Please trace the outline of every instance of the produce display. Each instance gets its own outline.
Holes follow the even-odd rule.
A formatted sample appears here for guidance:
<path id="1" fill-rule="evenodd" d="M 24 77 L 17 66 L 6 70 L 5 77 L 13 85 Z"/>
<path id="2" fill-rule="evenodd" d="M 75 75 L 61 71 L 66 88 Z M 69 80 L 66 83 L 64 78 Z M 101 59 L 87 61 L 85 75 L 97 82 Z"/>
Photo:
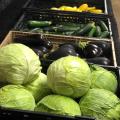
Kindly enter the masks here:
<path id="1" fill-rule="evenodd" d="M 92 118 L 96 118 L 94 120 L 120 120 L 120 77 L 120 69 L 117 65 L 116 53 L 114 43 L 114 33 L 112 29 L 112 20 L 110 15 L 109 15 L 108 1 L 104 0 L 100 1 L 100 2 L 92 0 L 69 0 L 69 2 L 64 0 L 49 1 L 49 0 L 42 1 L 38 0 L 29 0 L 24 6 L 23 12 L 13 29 L 5 39 L 5 40 L 0 47 L 0 120 L 3 113 L 3 118 L 12 116 L 10 120 L 14 119 L 14 115 L 18 120 L 21 119 L 62 120 L 67 120 L 67 118 L 73 120 L 93 120 Z M 12 110 L 9 112 L 5 111 L 7 110 Z"/>
<path id="2" fill-rule="evenodd" d="M 53 61 L 58 59 L 62 57 L 69 56 L 67 55 L 77 56 L 81 58 L 83 58 L 90 63 L 93 63 L 101 65 L 113 65 L 114 63 L 113 59 L 111 43 L 110 42 L 102 41 L 89 41 L 83 42 L 79 41 L 75 43 L 76 42 L 71 42 L 67 41 L 62 43 L 57 42 L 57 40 L 55 44 L 52 40 L 48 40 L 47 38 L 44 40 L 42 39 L 38 36 L 33 36 L 29 37 L 19 37 L 14 40 L 17 43 L 21 43 L 28 46 L 33 49 L 35 53 L 39 56 L 40 61 L 41 59 L 41 63 L 45 68 L 48 68 L 48 67 Z M 45 73 L 46 69 L 45 70 L 45 71 L 43 70 Z"/>
<path id="3" fill-rule="evenodd" d="M 90 37 L 105 38 L 109 38 L 110 36 L 109 28 L 108 27 L 106 23 L 102 20 L 98 20 L 97 22 L 91 21 L 90 21 L 86 23 L 74 23 L 70 22 L 66 23 L 66 22 L 57 23 L 50 21 L 29 20 L 25 22 L 24 21 L 25 28 L 21 28 L 20 30 L 22 31 L 33 32 L 49 34 L 68 35 L 66 36 L 83 36 Z"/>
<path id="4" fill-rule="evenodd" d="M 43 67 L 39 59 L 39 66 L 37 62 L 39 57 L 35 53 L 31 48 L 24 45 L 20 43 L 12 43 L 0 48 L 0 52 L 5 53 L 0 57 L 0 61 L 1 59 L 9 57 L 9 61 L 4 62 L 0 67 L 0 71 L 4 74 L 5 78 L 6 79 L 0 79 L 0 84 L 4 85 L 0 88 L 0 106 L 2 107 L 23 110 L 27 110 L 37 112 L 42 112 L 70 116 L 83 116 L 94 117 L 98 120 L 120 120 L 120 100 L 115 94 L 117 90 L 118 84 L 116 72 L 111 71 L 97 65 L 92 64 L 88 65 L 88 63 L 83 59 L 77 56 L 68 55 L 68 56 L 60 58 L 51 63 L 48 69 L 46 74 L 41 72 L 44 66 Z M 26 77 L 24 78 L 29 78 L 26 83 L 26 79 L 22 79 L 22 83 L 18 76 L 22 75 Z M 16 69 L 17 66 L 26 66 L 25 70 Z M 11 69 L 5 73 L 2 68 L 6 68 L 7 65 Z M 35 60 L 31 64 L 35 66 L 30 67 L 28 64 L 31 60 L 31 59 Z M 34 67 L 40 72 L 33 71 L 31 75 L 28 71 L 32 71 Z M 26 57 L 26 61 L 23 62 L 24 56 Z M 16 84 L 15 80 L 20 82 Z M 35 73 L 36 77 L 32 77 Z M 22 48 L 23 51 L 21 51 L 21 46 Z M 3 80 L 5 81 L 3 84 Z M 14 75 L 14 80 L 13 78 Z M 9 77 L 9 82 L 8 80 Z"/>
<path id="5" fill-rule="evenodd" d="M 85 4 L 80 5 L 79 7 L 75 6 L 74 7 L 70 6 L 66 6 L 64 5 L 57 8 L 56 7 L 52 7 L 51 10 L 55 10 L 66 11 L 81 12 L 88 12 L 98 14 L 102 14 L 103 12 L 103 10 L 99 9 L 94 6 L 90 7 L 89 6 L 86 2 Z"/>

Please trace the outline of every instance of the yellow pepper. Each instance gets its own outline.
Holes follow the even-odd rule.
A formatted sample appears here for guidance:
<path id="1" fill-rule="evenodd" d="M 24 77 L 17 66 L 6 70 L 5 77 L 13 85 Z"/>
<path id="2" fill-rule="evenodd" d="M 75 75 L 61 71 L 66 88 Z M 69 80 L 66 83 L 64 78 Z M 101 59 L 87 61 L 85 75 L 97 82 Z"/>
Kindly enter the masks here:
<path id="1" fill-rule="evenodd" d="M 64 12 L 64 9 L 68 6 L 62 6 L 58 8 L 60 9 L 58 10 L 63 10 Z"/>
<path id="2" fill-rule="evenodd" d="M 88 8 L 88 4 L 82 4 L 78 9 L 81 11 L 86 11 Z"/>
<path id="3" fill-rule="evenodd" d="M 82 12 L 82 10 L 78 9 L 77 8 L 76 12 Z"/>
<path id="4" fill-rule="evenodd" d="M 87 11 L 94 10 L 97 8 L 95 7 L 89 7 L 88 6 Z"/>
<path id="5" fill-rule="evenodd" d="M 88 12 L 99 14 L 103 13 L 104 12 L 100 9 L 94 9 L 96 10 L 91 10 Z"/>
<path id="6" fill-rule="evenodd" d="M 76 11 L 77 9 L 77 7 L 72 7 L 68 6 L 63 9 L 66 11 Z"/>
<path id="7" fill-rule="evenodd" d="M 52 7 L 51 10 L 58 10 L 58 8 L 54 7 Z"/>

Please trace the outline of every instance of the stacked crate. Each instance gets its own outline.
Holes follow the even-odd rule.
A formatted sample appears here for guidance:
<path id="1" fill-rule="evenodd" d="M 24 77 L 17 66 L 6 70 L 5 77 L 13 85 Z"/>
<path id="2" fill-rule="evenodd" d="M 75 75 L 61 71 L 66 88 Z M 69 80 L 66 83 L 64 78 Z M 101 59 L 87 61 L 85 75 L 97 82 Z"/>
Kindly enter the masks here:
<path id="1" fill-rule="evenodd" d="M 110 0 L 71 0 L 67 1 L 63 0 L 43 0 L 45 1 L 37 0 L 28 0 L 24 6 L 23 7 L 23 13 L 12 30 L 9 33 L 4 40 L 1 45 L 1 47 L 13 42 L 26 43 L 20 40 L 22 40 L 22 39 L 26 41 L 31 39 L 31 37 L 39 36 L 39 38 L 46 40 L 50 40 L 54 45 L 58 45 L 63 44 L 69 42 L 69 43 L 88 42 L 96 44 L 100 42 L 105 42 L 109 44 L 110 46 L 110 50 L 109 48 L 110 54 L 107 56 L 103 56 L 109 59 L 110 63 L 109 64 L 95 63 L 106 68 L 115 71 L 118 76 L 118 81 L 119 79 L 119 67 L 120 63 L 119 58 L 120 58 L 119 51 L 119 39 L 116 22 L 115 21 Z M 53 25 L 57 25 L 60 23 L 69 23 L 86 24 L 92 21 L 96 23 L 97 24 L 99 24 L 99 21 L 103 20 L 107 27 L 109 32 L 109 36 L 106 38 L 94 37 L 93 35 L 92 37 L 85 35 L 75 35 L 71 34 L 71 35 L 53 33 L 39 32 L 32 29 L 29 29 L 27 22 L 31 20 L 40 21 L 53 21 L 51 22 L 55 24 Z M 54 120 L 59 120 L 57 119 L 64 120 L 94 120 L 93 118 L 85 117 L 78 117 L 80 116 L 72 117 L 62 116 L 47 114 L 37 113 L 25 111 L 19 111 L 8 109 L 1 109 L 0 112 L 0 116 L 5 117 L 6 115 L 9 117 L 16 116 L 20 115 L 21 118 L 30 119 L 42 119 L 49 120 L 47 119 Z M 98 14 L 86 12 L 65 11 L 55 10 L 51 10 L 52 7 L 59 7 L 64 5 L 73 6 L 79 6 L 84 3 L 86 3 L 91 6 L 95 6 L 98 8 L 103 10 L 103 14 Z M 42 72 L 46 72 L 47 68 L 48 68 L 52 61 L 49 61 L 51 60 L 45 61 L 43 58 L 42 64 L 45 68 L 46 69 Z M 96 57 L 100 57 L 102 56 L 98 56 Z"/>

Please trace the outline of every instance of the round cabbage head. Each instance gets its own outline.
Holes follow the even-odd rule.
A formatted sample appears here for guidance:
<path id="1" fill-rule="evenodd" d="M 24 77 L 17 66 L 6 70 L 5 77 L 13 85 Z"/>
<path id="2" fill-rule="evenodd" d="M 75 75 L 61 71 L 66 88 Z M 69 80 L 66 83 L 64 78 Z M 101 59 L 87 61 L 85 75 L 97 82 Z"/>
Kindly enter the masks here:
<path id="1" fill-rule="evenodd" d="M 92 72 L 92 83 L 91 88 L 96 88 L 105 89 L 115 93 L 117 89 L 118 84 L 117 81 L 116 75 L 110 71 L 107 70 L 96 65 L 93 65 L 94 69 Z"/>
<path id="2" fill-rule="evenodd" d="M 82 97 L 79 103 L 80 105 L 81 112 L 83 116 L 95 117 L 96 119 L 97 120 L 120 120 L 120 101 L 119 99 L 114 93 L 104 89 L 93 88 L 95 89 L 90 89 L 86 95 Z"/>
<path id="3" fill-rule="evenodd" d="M 72 116 L 79 115 L 80 117 L 81 113 L 80 108 L 78 103 L 76 102 L 71 98 L 59 95 L 49 95 L 43 98 L 43 99 L 39 101 L 35 109 L 35 111 L 44 112 L 52 113 L 57 114 Z"/>
<path id="4" fill-rule="evenodd" d="M 22 44 L 16 43 L 14 44 L 10 44 L 5 46 L 1 48 L 0 49 L 0 82 L 8 83 L 13 84 L 25 84 L 30 82 L 36 78 L 37 76 L 38 78 L 38 73 L 39 73 L 41 69 L 40 64 L 39 58 L 33 51 L 33 50 L 26 46 Z"/>
<path id="5" fill-rule="evenodd" d="M 15 109 L 26 110 L 34 110 L 35 106 L 35 102 L 34 98 L 30 92 L 23 88 L 23 86 L 19 85 L 9 85 L 2 87 L 0 90 L 0 106 L 2 107 Z"/>
<path id="6" fill-rule="evenodd" d="M 41 99 L 47 95 L 51 94 L 51 89 L 48 87 L 47 82 L 47 76 L 45 74 L 41 73 L 40 72 L 39 77 L 29 84 L 25 85 L 25 88 L 31 92 L 34 97 L 36 102 L 40 101 Z"/>
<path id="7" fill-rule="evenodd" d="M 47 72 L 48 82 L 49 87 L 51 88 L 53 92 L 61 95 L 68 96 L 73 98 L 77 98 L 82 96 L 89 90 L 91 83 L 91 72 L 89 67 L 87 63 L 82 59 L 78 57 L 72 56 L 68 56 L 59 59 L 53 62 L 49 67 Z"/>

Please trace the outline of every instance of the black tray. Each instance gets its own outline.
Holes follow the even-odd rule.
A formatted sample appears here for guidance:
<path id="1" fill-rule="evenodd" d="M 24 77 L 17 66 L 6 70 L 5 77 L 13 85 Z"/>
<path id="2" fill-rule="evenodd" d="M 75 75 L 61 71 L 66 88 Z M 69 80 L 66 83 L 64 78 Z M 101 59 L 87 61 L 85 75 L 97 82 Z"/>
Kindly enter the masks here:
<path id="1" fill-rule="evenodd" d="M 2 108 L 0 108 L 0 119 L 3 120 L 13 120 L 11 119 L 18 120 L 34 120 L 32 119 L 37 120 L 95 120 L 94 118 L 84 117 L 80 117 L 78 116 L 74 117 L 62 116 L 53 114 L 43 113 L 38 112 L 40 113 L 34 112 L 17 110 Z"/>
<path id="2" fill-rule="evenodd" d="M 57 115 L 45 113 L 25 111 L 23 110 L 17 110 L 4 108 L 0 108 L 0 119 L 3 120 L 13 120 L 11 119 L 18 120 L 95 120 L 95 118 L 83 117 L 75 116 L 77 117 L 72 117 Z M 116 73 L 119 85 L 118 88 L 117 93 L 116 93 L 119 98 L 120 98 L 120 82 L 119 84 L 120 80 L 120 69 L 118 68 L 113 67 L 109 66 L 108 67 L 104 66 L 101 66 L 109 70 L 111 70 L 115 72 Z"/>
<path id="3" fill-rule="evenodd" d="M 70 22 L 75 23 L 87 23 L 91 21 L 93 21 L 97 23 L 100 21 L 98 20 L 103 20 L 105 22 L 109 29 L 110 33 L 109 39 L 111 39 L 112 34 L 111 27 L 110 19 L 106 16 L 96 16 L 92 15 L 76 14 L 72 14 L 74 15 L 63 13 L 65 14 L 61 13 L 63 14 L 59 13 L 53 13 L 52 11 L 52 13 L 48 11 L 38 11 L 40 12 L 32 11 L 26 11 L 28 12 L 24 12 L 22 16 L 19 19 L 13 29 L 13 30 L 18 31 L 24 31 L 26 32 L 27 27 L 28 29 L 26 22 L 29 20 L 36 20 L 40 21 L 38 20 L 45 21 L 43 20 L 47 21 L 45 20 L 51 21 L 55 24 L 62 22 L 66 22 L 66 23 Z"/>
<path id="4" fill-rule="evenodd" d="M 50 10 L 50 8 L 55 7 L 59 7 L 64 5 L 71 6 L 76 6 L 78 7 L 82 4 L 86 3 L 90 6 L 96 6 L 96 8 L 102 9 L 104 12 L 103 16 L 104 15 L 108 15 L 108 8 L 107 4 L 109 5 L 110 0 L 68 0 L 70 1 L 66 0 L 43 0 L 45 1 L 37 0 L 28 0 L 24 6 L 23 9 L 25 10 L 29 9 L 30 10 L 40 11 L 41 10 L 49 10 L 47 11 L 51 12 L 54 10 Z M 84 12 L 84 14 L 94 14 L 92 13 Z M 54 12 L 59 12 L 57 11 L 55 9 Z M 71 12 L 66 12 L 69 13 L 73 13 Z M 60 12 L 62 13 L 63 12 L 59 11 Z M 62 11 L 65 12 L 67 11 Z M 73 14 L 75 13 L 74 11 Z M 81 14 L 80 12 L 79 14 Z"/>

